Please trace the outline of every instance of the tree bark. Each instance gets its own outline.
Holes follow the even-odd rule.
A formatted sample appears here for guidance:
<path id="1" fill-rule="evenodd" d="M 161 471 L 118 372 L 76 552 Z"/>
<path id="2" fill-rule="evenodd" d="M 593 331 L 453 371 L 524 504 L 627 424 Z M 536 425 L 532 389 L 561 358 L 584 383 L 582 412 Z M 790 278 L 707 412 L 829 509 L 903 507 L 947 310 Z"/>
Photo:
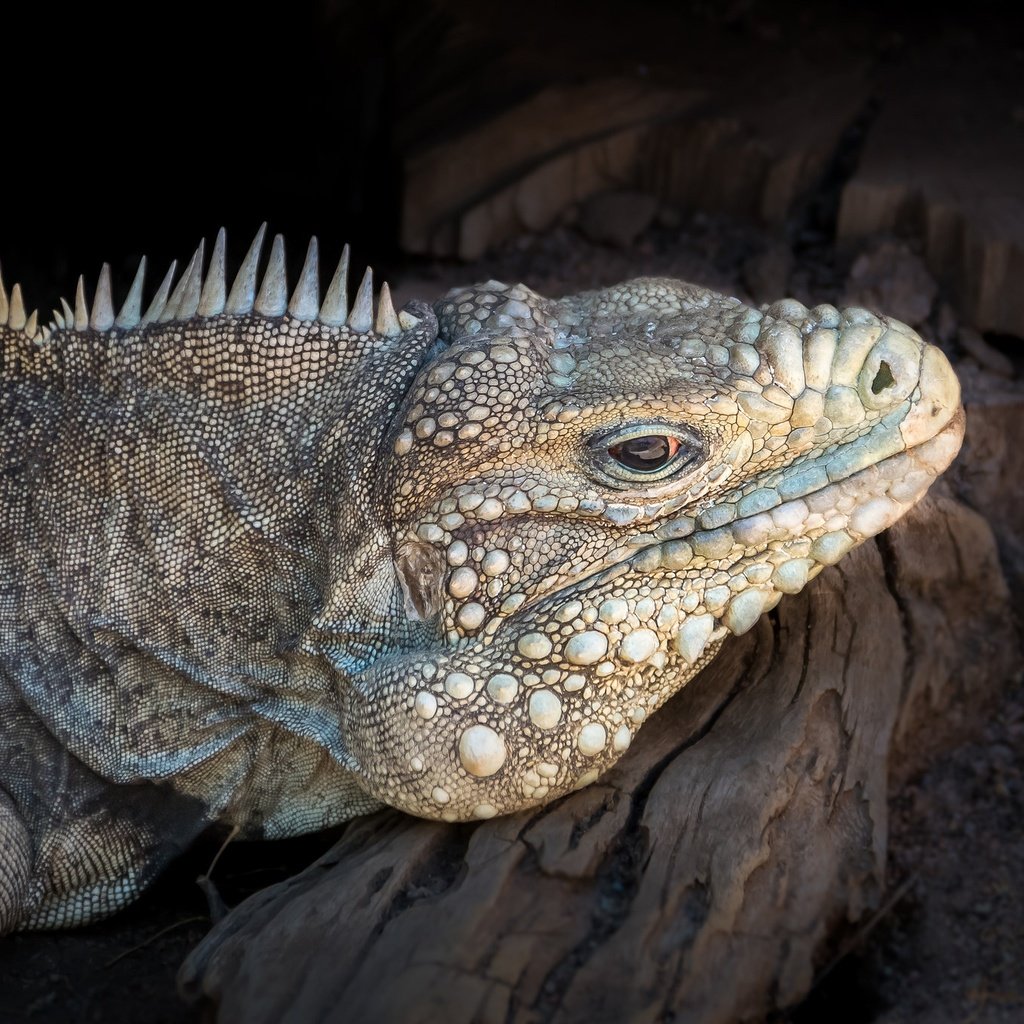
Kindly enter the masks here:
<path id="1" fill-rule="evenodd" d="M 188 959 L 179 977 L 182 995 L 220 1021 L 584 1022 L 729 1022 L 757 1019 L 798 1002 L 853 929 L 863 924 L 884 900 L 888 788 L 958 738 L 993 700 L 1021 657 L 1008 588 L 990 524 L 940 483 L 930 497 L 887 534 L 865 545 L 763 619 L 749 635 L 729 641 L 718 658 L 646 725 L 633 749 L 599 782 L 547 807 L 474 825 L 451 826 L 384 812 L 352 823 L 332 850 L 302 874 L 249 898 L 218 925 Z M 983 452 L 1006 414 L 999 403 L 968 412 L 970 445 Z M 954 476 L 953 485 L 985 505 L 985 472 Z"/>

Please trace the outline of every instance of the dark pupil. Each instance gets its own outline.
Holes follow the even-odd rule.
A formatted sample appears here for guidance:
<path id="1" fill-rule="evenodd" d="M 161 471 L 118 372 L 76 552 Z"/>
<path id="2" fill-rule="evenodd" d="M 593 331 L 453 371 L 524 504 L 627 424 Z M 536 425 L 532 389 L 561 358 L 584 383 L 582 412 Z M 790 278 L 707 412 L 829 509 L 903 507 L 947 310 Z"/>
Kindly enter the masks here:
<path id="1" fill-rule="evenodd" d="M 629 439 L 615 444 L 608 449 L 610 455 L 617 461 L 630 469 L 649 472 L 663 468 L 668 462 L 672 454 L 669 438 L 661 435 L 649 435 Z"/>

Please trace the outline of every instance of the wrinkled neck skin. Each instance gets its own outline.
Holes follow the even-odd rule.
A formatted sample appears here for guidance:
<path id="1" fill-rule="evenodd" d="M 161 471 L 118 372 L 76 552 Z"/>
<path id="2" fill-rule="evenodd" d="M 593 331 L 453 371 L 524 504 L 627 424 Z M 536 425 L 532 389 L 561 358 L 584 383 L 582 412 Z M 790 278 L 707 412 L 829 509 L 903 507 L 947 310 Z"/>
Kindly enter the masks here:
<path id="1" fill-rule="evenodd" d="M 331 668 L 342 675 L 336 680 L 328 672 L 324 692 L 335 707 L 334 690 L 393 649 L 412 649 L 437 640 L 434 625 L 405 615 L 404 600 L 394 567 L 390 503 L 387 488 L 393 438 L 400 428 L 401 410 L 412 380 L 408 365 L 397 369 L 387 364 L 362 366 L 353 381 L 349 413 L 337 425 L 335 441 L 329 445 L 335 454 L 331 464 L 329 534 L 322 539 L 323 549 L 329 553 L 322 604 L 302 638 L 301 650 L 325 658 Z M 444 346 L 439 339 L 429 343 L 418 337 L 419 366 L 429 365 Z"/>
<path id="2" fill-rule="evenodd" d="M 626 750 L 645 720 L 714 656 L 726 636 L 745 632 L 781 599 L 906 513 L 955 456 L 964 430 L 958 383 L 944 356 L 903 324 L 859 309 L 807 308 L 790 299 L 759 310 L 695 286 L 659 279 L 642 279 L 555 302 L 496 281 L 452 294 L 436 306 L 445 348 L 420 372 L 388 441 L 389 463 L 378 484 L 389 521 L 362 549 L 370 554 L 365 594 L 356 601 L 360 627 L 391 632 L 388 654 L 345 663 L 339 686 L 343 743 L 361 784 L 373 797 L 421 816 L 451 820 L 483 818 L 543 802 L 594 780 Z M 632 472 L 612 459 L 622 438 L 673 437 L 679 452 L 662 473 Z"/>
<path id="3" fill-rule="evenodd" d="M 277 835 L 324 825 L 354 812 L 332 794 L 347 791 L 327 767 L 310 782 L 295 764 L 320 765 L 302 746 L 312 742 L 343 768 L 349 760 L 340 735 L 337 683 L 390 648 L 389 595 L 397 591 L 378 482 L 389 461 L 380 453 L 411 384 L 438 347 L 435 318 L 428 308 L 390 334 L 294 317 L 222 314 L 104 329 L 62 327 L 44 339 L 13 331 L 0 338 L 0 402 L 6 431 L 0 449 L 14 467 L 0 509 L 0 528 L 13 543 L 0 546 L 0 573 L 8 582 L 0 614 L 1 700 L 26 705 L 65 750 L 109 783 L 164 781 L 208 807 L 210 815 Z M 397 631 L 406 646 L 421 642 L 421 622 Z M 267 773 L 265 764 L 287 758 L 291 773 Z M 306 799 L 318 785 L 329 797 Z"/>

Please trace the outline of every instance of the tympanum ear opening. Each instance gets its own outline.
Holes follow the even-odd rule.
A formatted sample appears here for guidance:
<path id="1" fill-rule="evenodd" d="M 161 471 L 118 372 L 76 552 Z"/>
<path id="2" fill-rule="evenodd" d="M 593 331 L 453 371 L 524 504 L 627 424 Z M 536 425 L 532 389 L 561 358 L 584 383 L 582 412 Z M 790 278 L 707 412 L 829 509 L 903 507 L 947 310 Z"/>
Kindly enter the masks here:
<path id="1" fill-rule="evenodd" d="M 413 620 L 426 620 L 437 614 L 441 608 L 443 576 L 445 568 L 444 554 L 425 542 L 410 541 L 399 546 L 395 560 L 395 570 L 404 594 L 406 615 Z"/>

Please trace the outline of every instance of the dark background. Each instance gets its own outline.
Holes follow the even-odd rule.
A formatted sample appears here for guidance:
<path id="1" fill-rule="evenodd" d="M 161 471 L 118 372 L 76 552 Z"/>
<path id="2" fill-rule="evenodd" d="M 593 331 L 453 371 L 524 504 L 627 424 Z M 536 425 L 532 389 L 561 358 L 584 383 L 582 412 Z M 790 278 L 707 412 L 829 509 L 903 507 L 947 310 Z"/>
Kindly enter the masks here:
<path id="1" fill-rule="evenodd" d="M 171 259 L 186 260 L 200 239 L 228 227 L 229 263 L 238 261 L 261 220 L 286 236 L 293 281 L 309 235 L 318 234 L 326 263 L 351 241 L 354 277 L 365 263 L 414 290 L 496 275 L 516 275 L 540 290 L 614 281 L 653 269 L 733 288 L 763 302 L 776 281 L 813 301 L 836 301 L 858 252 L 837 240 L 840 195 L 869 153 L 878 161 L 881 203 L 907 193 L 887 233 L 936 279 L 939 294 L 916 327 L 958 357 L 969 351 L 957 325 L 978 331 L 990 347 L 975 347 L 973 359 L 1020 384 L 1022 326 L 1011 318 L 978 320 L 979 288 L 1018 295 L 1023 290 L 1024 162 L 1024 23 L 1017 3 L 975 2 L 950 11 L 937 4 L 749 2 L 537 2 L 491 4 L 457 0 L 368 3 L 304 0 L 276 5 L 137 4 L 116 15 L 96 5 L 7 5 L 0 23 L 0 80 L 4 138 L 0 167 L 0 263 L 7 286 L 18 280 L 42 317 L 84 272 L 90 291 L 102 261 L 113 264 L 116 296 L 123 297 L 142 253 L 150 257 L 149 295 Z M 1021 1007 L 1020 928 L 1009 942 L 1021 890 L 990 900 L 987 887 L 998 870 L 1019 880 L 1024 864 L 1021 756 L 1024 705 L 1018 677 L 1007 704 L 950 756 L 939 758 L 894 800 L 893 878 L 921 870 L 917 893 L 899 903 L 872 942 L 828 976 L 798 1020 L 932 1020 L 937 1007 L 952 1007 L 949 1019 L 1012 1020 Z M 712 139 L 699 189 L 659 199 L 659 216 L 633 245 L 607 246 L 583 235 L 572 203 L 546 232 L 498 235 L 482 259 L 466 263 L 456 251 L 403 251 L 401 214 L 418 154 L 467 137 L 547 89 L 611 78 L 702 93 L 692 117 L 673 130 Z M 172 995 L 175 967 L 208 927 L 205 900 L 190 880 L 206 869 L 220 842 L 212 838 L 187 857 L 136 906 L 108 923 L 77 933 L 15 937 L 0 955 L 0 1020 L 193 1019 Z M 231 846 L 219 866 L 218 882 L 229 903 L 302 867 L 330 846 L 332 835 L 285 843 Z M 760 157 L 776 168 L 817 132 L 827 153 L 781 216 L 767 218 L 747 190 L 731 189 Z M 953 210 L 967 266 L 927 241 L 944 208 Z M 817 86 L 845 67 L 856 85 L 844 100 Z M 922 178 L 940 175 L 948 192 L 931 205 Z M 492 187 L 512 186 L 532 168 L 511 166 Z M 1005 961 L 1011 966 L 976 999 L 979 984 Z M 917 298 L 910 284 L 896 297 Z"/>
<path id="2" fill-rule="evenodd" d="M 983 1 L 946 10 L 942 4 L 731 2 L 562 2 L 480 3 L 469 0 L 357 3 L 346 0 L 293 0 L 271 6 L 185 2 L 136 4 L 116 14 L 100 5 L 8 4 L 5 9 L 0 77 L 4 107 L 0 257 L 7 282 L 22 280 L 28 302 L 49 309 L 83 272 L 92 283 L 102 261 L 113 263 L 116 295 L 124 295 L 140 254 L 150 256 L 150 291 L 172 258 L 187 259 L 199 240 L 226 224 L 236 260 L 262 219 L 287 236 L 296 271 L 309 233 L 319 234 L 326 260 L 351 241 L 355 266 L 370 261 L 389 274 L 407 263 L 398 246 L 405 161 L 430 145 L 475 128 L 547 86 L 621 76 L 683 89 L 702 88 L 722 119 L 800 120 L 803 100 L 827 129 L 831 110 L 814 85 L 846 61 L 867 79 L 853 114 L 837 105 L 831 117 L 854 136 L 848 158 L 856 161 L 858 137 L 891 95 L 907 88 L 900 70 L 922 64 L 914 86 L 925 93 L 966 72 L 980 83 L 979 100 L 949 113 L 955 130 L 976 113 L 1016 146 L 1024 135 L 1024 39 L 1018 4 Z M 761 109 L 733 111 L 730 88 L 762 103 Z M 742 176 L 741 160 L 715 164 L 708 177 Z M 966 169 L 991 170 L 988 152 L 964 155 Z M 944 131 L 941 103 L 926 127 L 933 140 Z M 1019 173 L 1012 145 L 1002 175 Z M 966 145 L 957 133 L 949 146 Z"/>
<path id="3" fill-rule="evenodd" d="M 113 14 L 92 3 L 55 8 L 18 4 L 0 62 L 6 113 L 0 246 L 7 282 L 19 279 L 41 303 L 71 292 L 79 272 L 93 280 L 101 261 L 111 261 L 123 295 L 141 253 L 151 256 L 151 290 L 171 259 L 189 256 L 199 239 L 226 225 L 238 259 L 262 219 L 289 238 L 300 259 L 307 235 L 317 232 L 329 253 L 351 238 L 362 261 L 395 251 L 398 176 L 391 137 L 393 20 L 384 6 L 369 11 L 356 4 L 341 12 L 308 0 L 270 6 L 185 2 L 140 3 Z"/>

